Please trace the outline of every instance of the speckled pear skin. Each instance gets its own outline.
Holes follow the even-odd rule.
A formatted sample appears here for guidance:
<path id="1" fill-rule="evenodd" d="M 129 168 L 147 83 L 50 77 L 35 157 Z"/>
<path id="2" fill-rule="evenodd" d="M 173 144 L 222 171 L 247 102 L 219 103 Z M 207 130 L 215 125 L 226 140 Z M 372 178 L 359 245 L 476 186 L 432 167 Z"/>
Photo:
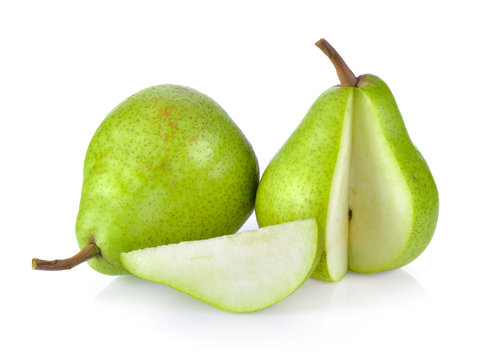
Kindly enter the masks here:
<path id="1" fill-rule="evenodd" d="M 130 97 L 116 107 L 105 119 L 97 130 L 90 144 L 85 158 L 82 193 L 76 225 L 76 233 L 80 249 L 94 241 L 101 251 L 101 255 L 88 261 L 91 267 L 102 273 L 111 275 L 128 274 L 120 262 L 119 253 L 138 249 L 183 241 L 210 238 L 236 232 L 252 213 L 259 176 L 258 163 L 253 149 L 240 130 L 221 107 L 206 95 L 187 87 L 172 85 L 162 85 L 148 88 Z"/>
<path id="2" fill-rule="evenodd" d="M 384 137 L 388 143 L 406 182 L 413 204 L 412 212 L 413 218 L 409 239 L 404 252 L 390 265 L 386 269 L 396 269 L 409 263 L 419 256 L 427 246 L 433 236 L 437 223 L 439 208 L 439 198 L 437 188 L 429 167 L 421 154 L 413 144 L 409 136 L 398 107 L 393 95 L 385 82 L 375 75 L 361 75 L 355 91 L 359 97 L 359 92 L 368 97 L 374 108 L 381 125 Z M 358 272 L 365 272 L 356 268 L 352 259 L 354 254 L 350 253 L 350 270 Z"/>
<path id="3" fill-rule="evenodd" d="M 340 145 L 343 121 L 348 102 L 352 96 L 353 88 L 349 87 L 333 87 L 322 93 L 311 107 L 302 121 L 272 160 L 266 169 L 259 184 L 255 206 L 256 215 L 259 226 L 267 226 L 297 220 L 309 218 L 316 218 L 318 222 L 320 242 L 324 242 L 329 193 Z M 326 260 L 325 248 L 321 260 L 311 277 L 323 280 L 330 280 Z"/>

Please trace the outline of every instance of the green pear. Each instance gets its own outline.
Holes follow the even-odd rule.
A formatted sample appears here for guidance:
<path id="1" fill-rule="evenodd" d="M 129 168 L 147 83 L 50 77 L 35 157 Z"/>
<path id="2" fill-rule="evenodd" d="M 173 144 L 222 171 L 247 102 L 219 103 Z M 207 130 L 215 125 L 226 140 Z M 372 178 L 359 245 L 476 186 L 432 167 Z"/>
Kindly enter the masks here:
<path id="1" fill-rule="evenodd" d="M 357 78 L 330 44 L 322 38 L 316 45 L 328 55 L 336 68 L 341 84 L 326 91 L 316 100 L 298 127 L 269 164 L 262 177 L 257 193 L 255 208 L 258 224 L 263 226 L 312 217 L 318 218 L 319 234 L 325 242 L 323 255 L 312 277 L 323 280 L 339 281 L 349 269 L 358 272 L 373 272 L 400 267 L 412 261 L 425 249 L 433 235 L 438 215 L 438 195 L 435 183 L 426 162 L 411 142 L 394 98 L 386 84 L 374 75 L 363 75 Z"/>
<path id="2" fill-rule="evenodd" d="M 121 254 L 122 263 L 128 271 L 142 278 L 167 285 L 212 305 L 231 312 L 249 312 L 267 307 L 287 297 L 299 287 L 308 278 L 319 261 L 322 249 L 319 239 L 317 223 L 313 218 L 263 228 L 206 240 L 185 242 L 133 251 Z"/>
<path id="3" fill-rule="evenodd" d="M 84 163 L 83 185 L 76 225 L 76 234 L 81 253 L 70 259 L 50 261 L 33 259 L 33 268 L 52 270 L 66 269 L 86 260 L 96 271 L 113 275 L 128 273 L 121 264 L 119 254 L 138 249 L 196 239 L 204 239 L 236 232 L 252 212 L 259 175 L 257 159 L 251 146 L 240 130 L 221 107 L 207 96 L 187 87 L 172 85 L 163 85 L 148 88 L 130 97 L 117 106 L 105 119 L 97 130 L 89 146 Z"/>

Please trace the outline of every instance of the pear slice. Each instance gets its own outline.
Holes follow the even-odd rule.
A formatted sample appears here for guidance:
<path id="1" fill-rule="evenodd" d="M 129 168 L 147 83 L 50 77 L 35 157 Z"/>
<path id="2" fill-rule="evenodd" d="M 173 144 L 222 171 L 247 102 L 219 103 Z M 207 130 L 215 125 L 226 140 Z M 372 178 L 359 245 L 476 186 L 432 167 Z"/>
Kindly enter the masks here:
<path id="1" fill-rule="evenodd" d="M 129 272 L 142 278 L 167 285 L 224 310 L 235 312 L 249 312 L 267 307 L 285 298 L 298 288 L 312 273 L 321 255 L 322 247 L 319 241 L 317 223 L 315 219 L 301 220 L 206 240 L 191 241 L 122 253 L 121 260 L 124 266 Z"/>

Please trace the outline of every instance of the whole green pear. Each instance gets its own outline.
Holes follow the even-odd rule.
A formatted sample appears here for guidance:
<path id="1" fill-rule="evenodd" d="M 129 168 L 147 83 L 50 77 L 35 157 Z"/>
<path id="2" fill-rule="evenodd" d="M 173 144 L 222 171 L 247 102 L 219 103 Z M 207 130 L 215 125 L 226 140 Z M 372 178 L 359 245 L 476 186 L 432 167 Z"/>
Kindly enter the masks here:
<path id="1" fill-rule="evenodd" d="M 100 125 L 92 139 L 85 158 L 81 199 L 76 224 L 77 239 L 81 252 L 75 259 L 57 260 L 50 262 L 34 259 L 32 267 L 49 270 L 71 267 L 82 261 L 88 260 L 89 265 L 99 272 L 110 275 L 127 274 L 119 258 L 120 253 L 155 246 L 185 241 L 210 238 L 236 232 L 246 220 L 253 210 L 259 175 L 258 163 L 253 149 L 240 130 L 221 107 L 207 96 L 191 88 L 174 85 L 161 85 L 148 88 L 130 97 L 117 106 Z"/>
<path id="2" fill-rule="evenodd" d="M 341 84 L 326 91 L 316 100 L 298 127 L 269 164 L 262 177 L 258 190 L 255 208 L 259 226 L 267 226 L 300 219 L 317 218 L 321 238 L 325 244 L 321 260 L 313 275 L 317 279 L 339 281 L 348 270 L 366 273 L 398 268 L 412 261 L 424 250 L 432 238 L 437 222 L 439 203 L 437 188 L 427 163 L 411 141 L 394 97 L 386 84 L 375 75 L 362 75 L 357 78 L 330 44 L 322 38 L 316 45 L 327 54 L 336 68 Z"/>

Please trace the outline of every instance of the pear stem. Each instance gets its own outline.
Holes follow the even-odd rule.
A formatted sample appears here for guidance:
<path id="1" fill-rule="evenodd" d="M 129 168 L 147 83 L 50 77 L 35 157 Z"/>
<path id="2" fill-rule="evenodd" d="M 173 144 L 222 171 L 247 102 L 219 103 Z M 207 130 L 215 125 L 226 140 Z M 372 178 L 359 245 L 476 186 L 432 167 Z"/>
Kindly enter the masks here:
<path id="1" fill-rule="evenodd" d="M 333 64 L 336 70 L 337 74 L 342 86 L 349 86 L 354 87 L 357 85 L 358 79 L 344 61 L 336 50 L 323 38 L 317 41 L 315 45 L 325 53 L 329 58 Z"/>
<path id="2" fill-rule="evenodd" d="M 72 268 L 100 254 L 100 249 L 93 243 L 91 243 L 85 247 L 78 253 L 72 257 L 66 259 L 60 260 L 54 260 L 50 261 L 33 258 L 32 261 L 32 268 L 38 270 L 56 271 L 57 270 L 67 270 Z"/>

